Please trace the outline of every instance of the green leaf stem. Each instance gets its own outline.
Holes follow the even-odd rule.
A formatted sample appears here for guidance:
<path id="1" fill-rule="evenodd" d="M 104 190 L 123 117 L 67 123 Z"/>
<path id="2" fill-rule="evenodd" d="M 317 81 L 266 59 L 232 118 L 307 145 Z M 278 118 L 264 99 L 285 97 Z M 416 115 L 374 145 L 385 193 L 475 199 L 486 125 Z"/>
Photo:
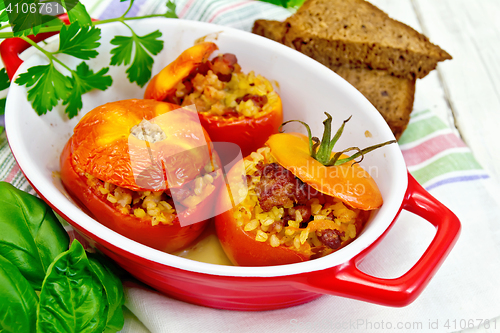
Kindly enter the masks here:
<path id="1" fill-rule="evenodd" d="M 327 118 L 323 121 L 324 129 L 323 136 L 321 141 L 317 138 L 312 136 L 310 126 L 304 122 L 297 120 L 291 120 L 283 123 L 281 127 L 291 122 L 298 122 L 305 126 L 308 134 L 310 156 L 325 166 L 337 166 L 354 160 L 359 157 L 361 157 L 361 159 L 353 163 L 358 163 L 362 161 L 364 157 L 364 155 L 376 149 L 392 143 L 396 143 L 396 140 L 391 140 L 362 149 L 355 147 L 350 147 L 334 153 L 332 158 L 332 152 L 335 145 L 343 133 L 345 126 L 352 116 L 345 120 L 343 122 L 333 137 L 331 136 L 332 130 L 332 123 L 333 119 L 329 113 L 325 112 Z M 345 153 L 354 150 L 358 152 L 346 158 L 339 158 Z"/>

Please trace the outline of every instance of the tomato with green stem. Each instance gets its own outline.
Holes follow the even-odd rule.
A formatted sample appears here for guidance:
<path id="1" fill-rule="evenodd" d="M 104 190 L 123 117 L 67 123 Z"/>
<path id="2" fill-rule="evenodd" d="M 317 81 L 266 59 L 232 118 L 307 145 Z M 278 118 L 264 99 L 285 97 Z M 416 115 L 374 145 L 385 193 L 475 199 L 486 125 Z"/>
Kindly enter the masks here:
<path id="1" fill-rule="evenodd" d="M 344 122 L 332 139 L 331 136 L 331 116 L 327 114 L 327 118 L 324 123 L 325 129 L 322 140 L 312 137 L 309 127 L 305 123 L 308 132 L 308 136 L 297 133 L 280 133 L 271 136 L 263 148 L 245 158 L 244 166 L 247 173 L 247 192 L 239 191 L 233 195 L 233 202 L 241 202 L 215 218 L 217 234 L 226 254 L 235 265 L 250 266 L 280 265 L 305 261 L 327 255 L 345 246 L 354 240 L 362 230 L 372 211 L 381 207 L 383 203 L 382 196 L 373 178 L 357 163 L 356 158 L 362 158 L 364 154 L 396 141 L 389 141 L 362 149 L 354 147 L 337 152 L 331 151 L 343 131 L 345 124 L 349 119 Z M 228 205 L 228 198 L 219 197 L 220 205 Z M 356 154 L 349 156 L 343 154 L 354 149 Z M 240 193 L 245 196 L 243 200 L 234 199 Z"/>
<path id="2" fill-rule="evenodd" d="M 216 44 L 209 42 L 204 42 L 195 45 L 185 51 L 176 59 L 156 75 L 148 84 L 144 97 L 148 99 L 153 99 L 170 102 L 181 105 L 187 105 L 194 104 L 197 108 L 202 126 L 206 129 L 213 142 L 231 142 L 237 144 L 241 149 L 244 157 L 263 145 L 270 135 L 277 133 L 283 119 L 282 105 L 281 100 L 269 81 L 263 77 L 252 72 L 248 74 L 243 74 L 235 56 L 227 53 L 209 60 L 212 53 L 218 49 Z"/>

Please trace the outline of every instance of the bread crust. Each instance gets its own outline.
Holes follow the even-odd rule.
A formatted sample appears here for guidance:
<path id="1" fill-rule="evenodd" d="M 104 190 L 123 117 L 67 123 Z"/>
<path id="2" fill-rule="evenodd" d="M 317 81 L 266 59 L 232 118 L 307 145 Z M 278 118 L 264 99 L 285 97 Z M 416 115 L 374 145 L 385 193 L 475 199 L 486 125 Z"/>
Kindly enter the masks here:
<path id="1" fill-rule="evenodd" d="M 397 77 L 384 70 L 375 70 L 364 67 L 356 67 L 352 63 L 348 64 L 340 64 L 332 65 L 332 62 L 328 61 L 328 56 L 322 57 L 317 57 L 307 54 L 312 58 L 322 63 L 337 73 L 362 93 L 375 107 L 386 121 L 397 140 L 407 127 L 413 106 L 415 90 L 416 77 Z M 283 38 L 286 31 L 286 22 L 263 20 L 257 20 L 254 24 L 252 32 L 278 42 L 283 43 Z"/>
<path id="2" fill-rule="evenodd" d="M 407 25 L 392 19 L 385 13 L 373 5 L 363 0 L 307 0 L 297 12 L 286 20 L 286 30 L 283 36 L 284 44 L 312 57 L 329 66 L 336 66 L 349 64 L 353 67 L 361 67 L 385 70 L 396 76 L 422 78 L 435 68 L 438 62 L 452 58 L 449 54 L 438 46 L 431 43 L 428 38 Z"/>

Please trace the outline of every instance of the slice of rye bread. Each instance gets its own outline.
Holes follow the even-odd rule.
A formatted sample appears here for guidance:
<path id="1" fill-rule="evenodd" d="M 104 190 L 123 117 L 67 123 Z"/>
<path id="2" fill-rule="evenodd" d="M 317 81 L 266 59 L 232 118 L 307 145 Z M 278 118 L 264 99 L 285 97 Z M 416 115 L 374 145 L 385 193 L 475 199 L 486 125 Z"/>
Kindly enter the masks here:
<path id="1" fill-rule="evenodd" d="M 439 47 L 429 42 L 428 38 L 406 25 L 391 18 L 385 13 L 373 5 L 363 0 L 307 0 L 294 15 L 290 16 L 286 21 L 287 25 L 283 41 L 285 45 L 289 46 L 329 66 L 336 66 L 349 64 L 353 67 L 365 67 L 386 70 L 397 76 L 422 78 L 435 68 L 438 62 L 451 59 L 450 55 Z"/>
<path id="2" fill-rule="evenodd" d="M 390 75 L 385 71 L 379 70 L 372 70 L 361 68 L 352 68 L 345 66 L 340 66 L 332 70 L 347 81 L 365 96 L 380 113 L 387 123 L 392 131 L 397 140 L 398 140 L 406 128 L 410 119 L 410 113 L 412 112 L 415 92 L 415 78 L 409 79 L 401 78 Z"/>
<path id="3" fill-rule="evenodd" d="M 325 64 L 361 92 L 374 106 L 379 111 L 390 127 L 397 140 L 406 128 L 413 106 L 415 90 L 415 78 L 402 78 L 391 75 L 386 71 L 380 70 L 372 70 L 365 68 L 352 68 L 348 65 L 340 66 L 329 66 Z M 282 43 L 284 34 L 286 30 L 286 25 L 284 22 L 265 20 L 257 20 L 254 24 L 252 32 L 257 34 Z"/>

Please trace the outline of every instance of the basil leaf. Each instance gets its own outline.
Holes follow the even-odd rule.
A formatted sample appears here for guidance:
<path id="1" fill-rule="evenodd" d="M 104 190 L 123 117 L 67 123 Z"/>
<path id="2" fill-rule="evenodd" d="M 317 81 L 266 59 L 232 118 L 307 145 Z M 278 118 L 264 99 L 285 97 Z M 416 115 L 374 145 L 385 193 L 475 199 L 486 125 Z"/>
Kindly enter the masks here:
<path id="1" fill-rule="evenodd" d="M 37 296 L 34 290 L 16 267 L 9 261 L 0 255 L 0 332 L 10 333 L 25 332 L 35 332 L 36 313 L 37 305 Z"/>
<path id="2" fill-rule="evenodd" d="M 54 332 L 67 332 L 76 333 L 101 332 L 105 329 L 108 309 L 105 290 L 101 283 L 92 270 L 84 248 L 76 239 L 69 250 L 58 256 L 50 266 L 42 286 L 37 314 L 37 333 Z"/>
<path id="3" fill-rule="evenodd" d="M 122 307 L 124 303 L 124 299 L 123 286 L 120 279 L 116 276 L 110 268 L 113 264 L 100 255 L 89 253 L 87 255 L 89 260 L 90 266 L 97 277 L 103 286 L 105 290 L 108 303 L 108 309 L 107 324 L 104 332 L 116 332 L 122 329 L 124 322 Z"/>
<path id="4" fill-rule="evenodd" d="M 68 248 L 69 237 L 47 204 L 34 196 L 18 189 L 6 182 L 0 182 L 0 254 L 17 267 L 22 274 L 36 290 L 40 289 L 48 267 L 57 256 Z"/>

